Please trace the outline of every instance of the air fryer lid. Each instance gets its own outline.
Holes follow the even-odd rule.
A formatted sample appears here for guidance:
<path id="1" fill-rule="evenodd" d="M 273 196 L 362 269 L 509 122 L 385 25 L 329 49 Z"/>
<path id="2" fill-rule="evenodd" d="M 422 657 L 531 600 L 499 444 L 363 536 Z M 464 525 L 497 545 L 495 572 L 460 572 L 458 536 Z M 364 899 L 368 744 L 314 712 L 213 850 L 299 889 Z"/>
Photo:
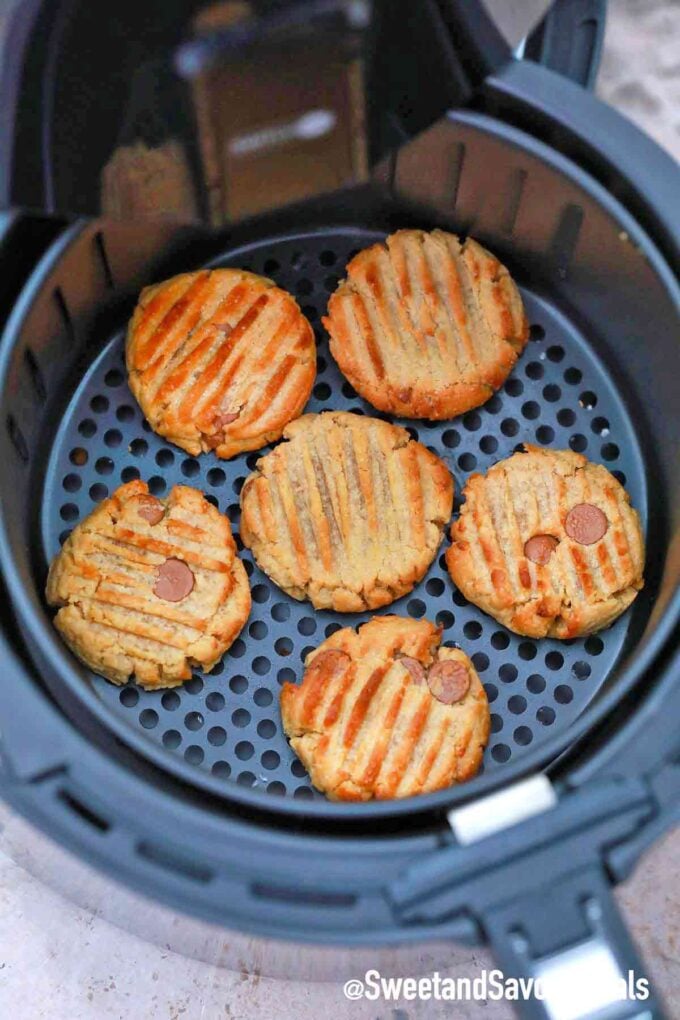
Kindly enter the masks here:
<path id="1" fill-rule="evenodd" d="M 2 82 L 9 108 L 0 158 L 0 188 L 6 176 L 9 190 L 3 201 L 49 211 L 135 219 L 158 218 L 215 225 L 366 179 L 379 159 L 452 108 L 466 104 L 487 74 L 510 61 L 512 47 L 537 22 L 548 5 L 546 0 L 528 0 L 511 8 L 500 2 L 433 0 L 416 5 L 406 0 L 263 0 L 246 5 L 195 0 L 93 5 L 82 0 L 30 1 L 14 12 L 12 65 L 26 35 L 29 40 L 22 74 L 8 67 Z M 562 16 L 562 46 L 575 56 L 574 68 L 594 64 L 580 16 Z M 505 32 L 505 38 L 487 12 L 487 6 Z"/>

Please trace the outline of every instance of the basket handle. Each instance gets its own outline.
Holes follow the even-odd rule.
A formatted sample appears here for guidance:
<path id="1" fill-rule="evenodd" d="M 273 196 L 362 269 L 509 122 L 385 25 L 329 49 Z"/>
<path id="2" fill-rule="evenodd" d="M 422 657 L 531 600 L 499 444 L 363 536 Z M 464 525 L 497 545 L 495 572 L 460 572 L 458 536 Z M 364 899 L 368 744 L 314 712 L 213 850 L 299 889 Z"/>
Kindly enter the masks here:
<path id="1" fill-rule="evenodd" d="M 536 62 L 556 72 L 587 89 L 593 89 L 600 63 L 606 18 L 606 0 L 555 0 L 544 19 L 528 37 L 522 53 L 523 58 Z"/>
<path id="2" fill-rule="evenodd" d="M 593 865 L 562 877 L 556 885 L 541 885 L 532 892 L 486 912 L 481 919 L 483 929 L 505 977 L 523 979 L 534 994 L 530 999 L 518 1003 L 522 1020 L 584 1020 L 605 1013 L 612 1020 L 664 1020 L 665 1012 L 649 981 L 642 961 L 619 914 L 610 885 L 601 866 Z"/>
<path id="3" fill-rule="evenodd" d="M 521 993 L 514 1002 L 524 1020 L 584 1020 L 605 1015 L 612 1020 L 664 1020 L 663 1007 L 651 986 L 642 961 L 618 913 L 612 891 L 609 850 L 634 838 L 654 817 L 667 828 L 672 825 L 673 811 L 665 810 L 644 781 L 618 777 L 588 784 L 575 792 L 554 786 L 544 774 L 536 774 L 449 813 L 448 820 L 456 841 L 407 870 L 389 885 L 388 894 L 396 921 L 413 931 L 443 931 L 462 915 L 475 919 L 499 962 L 505 985 L 512 979 Z"/>

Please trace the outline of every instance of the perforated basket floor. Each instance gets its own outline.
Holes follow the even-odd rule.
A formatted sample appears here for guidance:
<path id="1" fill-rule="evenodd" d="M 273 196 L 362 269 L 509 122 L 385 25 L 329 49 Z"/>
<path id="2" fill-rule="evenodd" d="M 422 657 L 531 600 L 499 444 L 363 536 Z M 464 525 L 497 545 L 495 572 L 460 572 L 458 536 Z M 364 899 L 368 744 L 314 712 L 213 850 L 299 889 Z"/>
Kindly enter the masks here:
<path id="1" fill-rule="evenodd" d="M 252 587 L 253 609 L 243 633 L 211 675 L 196 674 L 182 689 L 150 693 L 131 685 L 120 689 L 93 675 L 92 684 L 107 707 L 166 751 L 222 780 L 299 798 L 318 797 L 281 731 L 278 692 L 283 681 L 299 679 L 305 654 L 340 626 L 355 625 L 371 615 L 320 612 L 285 595 L 255 566 L 249 551 L 241 551 Z M 486 469 L 525 442 L 575 450 L 605 464 L 628 488 L 634 504 L 646 522 L 646 494 L 635 432 L 612 382 L 583 337 L 556 309 L 534 294 L 523 291 L 532 339 L 506 385 L 484 407 L 445 423 L 402 421 L 408 430 L 447 462 L 459 494 L 469 473 Z M 122 329 L 80 380 L 53 444 L 46 473 L 41 526 L 45 557 L 50 560 L 75 524 L 121 483 L 141 476 L 158 495 L 180 482 L 202 489 L 239 531 L 239 490 L 263 450 L 225 462 L 210 454 L 194 459 L 151 432 L 125 382 Z M 630 613 L 601 635 L 566 642 L 525 640 L 509 632 L 464 599 L 450 581 L 442 560 L 447 540 L 418 588 L 384 611 L 429 618 L 444 627 L 444 642 L 460 644 L 471 656 L 485 686 L 491 706 L 492 733 L 483 768 L 495 769 L 574 720 L 610 675 L 624 646 Z M 371 415 L 372 410 L 343 379 L 330 355 L 320 318 L 350 256 L 382 236 L 372 231 L 339 229 L 295 237 L 275 238 L 230 253 L 214 264 L 240 266 L 269 276 L 296 295 L 318 338 L 318 376 L 308 410 L 348 409 Z"/>

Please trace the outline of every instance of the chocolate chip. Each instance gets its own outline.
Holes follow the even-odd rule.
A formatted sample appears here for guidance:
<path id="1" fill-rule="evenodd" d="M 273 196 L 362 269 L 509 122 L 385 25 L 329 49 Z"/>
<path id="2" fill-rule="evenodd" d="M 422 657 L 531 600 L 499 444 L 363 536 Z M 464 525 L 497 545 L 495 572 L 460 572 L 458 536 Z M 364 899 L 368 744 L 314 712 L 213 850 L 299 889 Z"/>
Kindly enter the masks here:
<path id="1" fill-rule="evenodd" d="M 233 412 L 218 413 L 214 419 L 214 424 L 217 429 L 222 428 L 236 420 L 240 415 L 240 409 L 239 411 Z"/>
<path id="2" fill-rule="evenodd" d="M 163 518 L 165 511 L 163 504 L 158 499 L 151 495 L 142 495 L 137 502 L 137 514 L 151 525 L 155 525 Z"/>
<path id="3" fill-rule="evenodd" d="M 582 503 L 573 507 L 568 513 L 565 520 L 565 531 L 572 540 L 582 545 L 590 545 L 599 541 L 605 534 L 608 528 L 608 521 L 606 516 L 600 508 L 588 503 Z"/>
<path id="4" fill-rule="evenodd" d="M 318 680 L 328 683 L 341 676 L 351 664 L 351 659 L 348 654 L 338 649 L 327 649 L 316 654 L 305 670 L 304 680 L 309 683 L 313 683 Z"/>
<path id="5" fill-rule="evenodd" d="M 542 565 L 546 565 L 549 561 L 558 544 L 558 540 L 553 536 L 545 534 L 538 534 L 529 539 L 524 546 L 524 555 L 533 562 Z"/>
<path id="6" fill-rule="evenodd" d="M 407 656 L 399 656 L 398 660 L 409 673 L 413 681 L 417 685 L 424 685 L 426 682 L 426 674 L 425 669 L 421 663 L 415 658 Z"/>
<path id="7" fill-rule="evenodd" d="M 213 418 L 213 433 L 204 437 L 207 446 L 212 449 L 215 449 L 225 441 L 225 436 L 224 431 L 225 427 L 240 417 L 241 409 L 234 412 L 222 411 L 217 411 Z"/>
<path id="8" fill-rule="evenodd" d="M 453 660 L 439 660 L 430 667 L 427 676 L 427 682 L 431 692 L 436 699 L 444 704 L 451 705 L 463 699 L 469 690 L 470 684 L 470 674 L 468 668 L 461 662 Z"/>
<path id="9" fill-rule="evenodd" d="M 171 602 L 179 602 L 188 596 L 194 588 L 195 579 L 192 571 L 184 561 L 174 558 L 169 558 L 158 567 L 158 575 L 153 590 L 154 594 L 159 598 Z"/>

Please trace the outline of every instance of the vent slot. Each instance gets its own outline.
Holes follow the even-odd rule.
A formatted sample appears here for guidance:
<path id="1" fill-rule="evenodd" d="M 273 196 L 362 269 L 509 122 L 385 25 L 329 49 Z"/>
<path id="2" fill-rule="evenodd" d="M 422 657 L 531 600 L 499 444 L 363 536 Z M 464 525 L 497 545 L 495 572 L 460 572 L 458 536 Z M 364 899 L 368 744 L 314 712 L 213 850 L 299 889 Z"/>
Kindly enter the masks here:
<path id="1" fill-rule="evenodd" d="M 560 278 L 565 279 L 572 261 L 581 230 L 584 215 L 583 210 L 579 205 L 569 204 L 562 211 L 559 222 L 550 246 L 549 257 L 556 267 Z"/>
<path id="2" fill-rule="evenodd" d="M 44 402 L 47 396 L 47 389 L 43 374 L 38 362 L 35 354 L 30 348 L 26 348 L 24 355 L 24 360 L 34 389 L 39 401 Z"/>
<path id="3" fill-rule="evenodd" d="M 451 208 L 455 209 L 457 205 L 466 153 L 466 146 L 462 142 L 456 144 L 455 151 L 455 155 L 452 161 Z"/>
<path id="4" fill-rule="evenodd" d="M 332 908 L 351 908 L 357 903 L 357 896 L 349 893 L 335 893 L 318 890 L 311 890 L 274 886 L 261 883 L 253 883 L 251 887 L 251 892 L 254 897 L 278 902 L 311 907 L 324 906 Z"/>
<path id="5" fill-rule="evenodd" d="M 212 871 L 184 858 L 178 856 L 162 847 L 142 840 L 136 847 L 137 853 L 149 862 L 197 882 L 206 884 L 214 878 Z"/>
<path id="6" fill-rule="evenodd" d="M 76 335 L 73 320 L 61 287 L 56 287 L 53 293 L 54 299 L 66 331 L 72 343 L 76 343 Z"/>
<path id="7" fill-rule="evenodd" d="M 84 804 L 71 793 L 64 789 L 58 790 L 58 797 L 69 809 L 90 826 L 101 832 L 106 832 L 111 828 L 110 823 L 95 812 L 91 808 Z"/>
<path id="8" fill-rule="evenodd" d="M 29 450 L 24 436 L 13 415 L 8 414 L 6 420 L 6 426 L 9 438 L 17 453 L 23 463 L 28 463 L 29 459 Z"/>
<path id="9" fill-rule="evenodd" d="M 113 289 L 115 285 L 112 271 L 103 234 L 100 230 L 94 236 L 94 245 L 102 267 L 106 285 L 109 289 Z"/>
<path id="10" fill-rule="evenodd" d="M 503 213 L 501 227 L 502 231 L 509 236 L 513 234 L 522 200 L 524 189 L 527 178 L 527 172 L 522 169 L 518 169 L 510 175 L 508 191 L 508 197 L 506 207 Z"/>

